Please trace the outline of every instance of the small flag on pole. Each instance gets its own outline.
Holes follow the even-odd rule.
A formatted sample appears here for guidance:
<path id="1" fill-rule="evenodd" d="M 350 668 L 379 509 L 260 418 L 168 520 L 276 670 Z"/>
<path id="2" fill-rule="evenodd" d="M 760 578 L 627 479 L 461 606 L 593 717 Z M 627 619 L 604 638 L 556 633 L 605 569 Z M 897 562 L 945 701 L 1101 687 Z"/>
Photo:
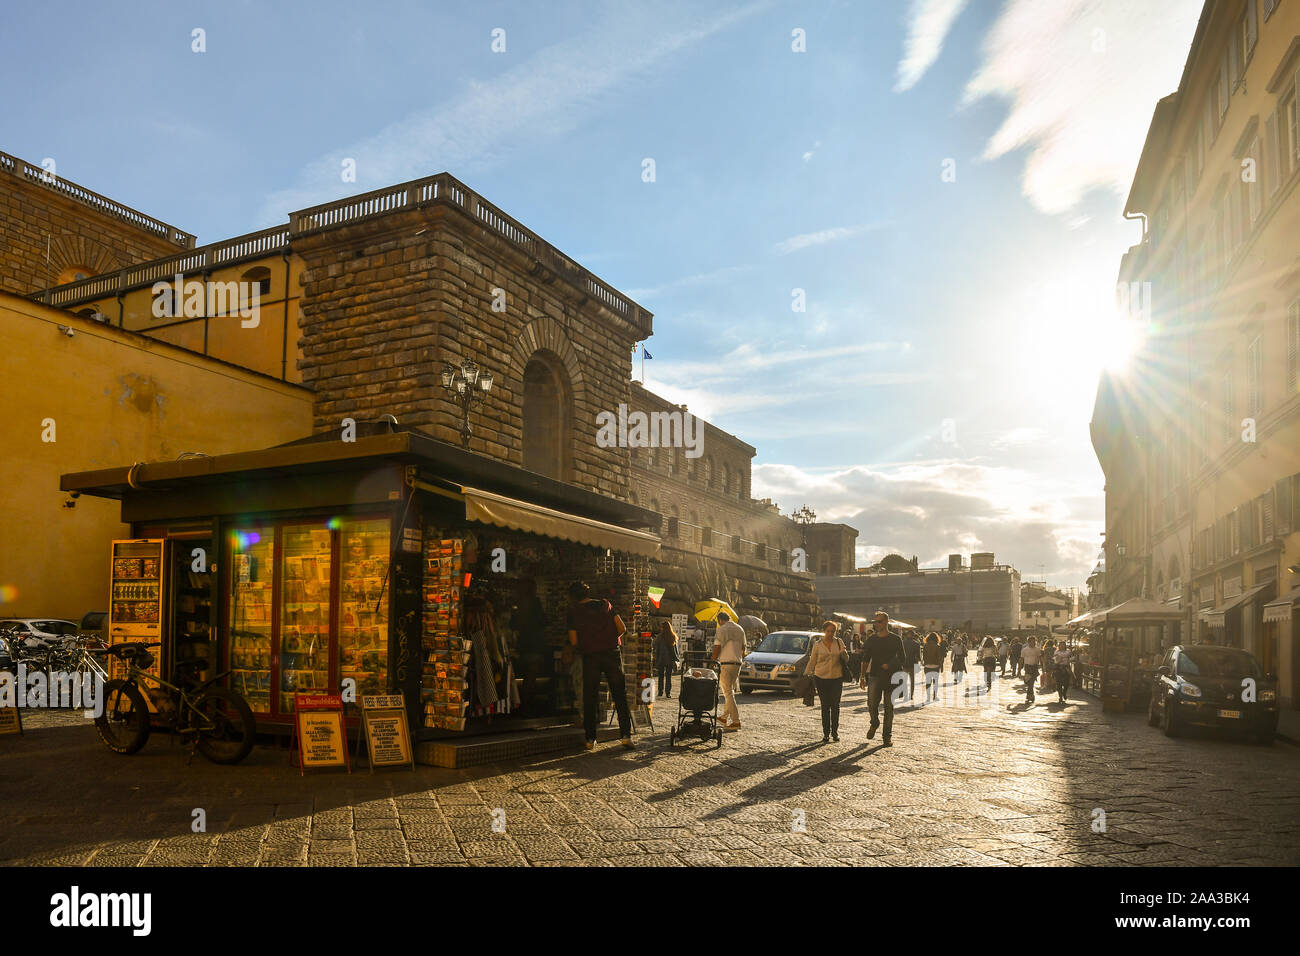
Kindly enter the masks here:
<path id="1" fill-rule="evenodd" d="M 649 587 L 647 593 L 650 601 L 658 609 L 665 592 L 665 588 Z"/>
<path id="2" fill-rule="evenodd" d="M 643 354 L 645 359 L 653 359 L 653 357 L 648 351 L 648 349 L 643 348 Z"/>

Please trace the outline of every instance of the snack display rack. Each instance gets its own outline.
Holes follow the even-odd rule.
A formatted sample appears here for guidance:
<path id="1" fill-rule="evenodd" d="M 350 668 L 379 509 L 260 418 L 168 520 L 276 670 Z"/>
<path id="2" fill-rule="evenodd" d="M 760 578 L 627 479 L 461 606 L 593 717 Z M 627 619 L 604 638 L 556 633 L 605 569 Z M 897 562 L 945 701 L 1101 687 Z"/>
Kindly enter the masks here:
<path id="1" fill-rule="evenodd" d="M 466 712 L 469 705 L 468 676 L 471 646 L 470 640 L 459 636 L 464 582 L 463 561 L 465 541 L 461 538 L 442 538 L 435 529 L 425 529 L 424 541 L 423 628 L 422 646 L 424 658 L 421 693 L 425 727 L 459 731 L 465 729 Z"/>
<path id="2" fill-rule="evenodd" d="M 115 644 L 133 641 L 155 642 L 160 640 L 163 603 L 164 558 L 163 539 L 113 540 L 111 554 L 111 590 L 108 629 L 110 643 Z M 109 678 L 114 679 L 126 677 L 127 666 L 120 658 L 111 657 Z M 153 649 L 154 662 L 148 671 L 160 676 L 163 656 L 160 648 Z"/>

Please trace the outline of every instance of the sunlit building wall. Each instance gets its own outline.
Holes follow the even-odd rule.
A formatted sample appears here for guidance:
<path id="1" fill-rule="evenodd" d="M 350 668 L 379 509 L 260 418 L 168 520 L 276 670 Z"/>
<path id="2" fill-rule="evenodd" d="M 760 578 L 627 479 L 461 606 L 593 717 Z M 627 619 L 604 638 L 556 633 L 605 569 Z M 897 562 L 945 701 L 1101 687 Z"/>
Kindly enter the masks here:
<path id="1" fill-rule="evenodd" d="M 1300 514 L 1300 393 L 1297 382 L 1300 333 L 1300 118 L 1297 112 L 1297 80 L 1300 76 L 1300 4 L 1260 0 L 1211 1 L 1205 5 L 1177 90 L 1157 103 L 1124 214 L 1143 220 L 1143 239 L 1122 257 L 1119 301 L 1145 330 L 1145 344 L 1128 368 L 1102 376 L 1092 424 L 1093 443 L 1106 476 L 1106 588 L 1108 604 L 1143 595 L 1178 608 L 1185 618 L 1165 633 L 1164 642 L 1210 640 L 1250 649 L 1279 678 L 1283 701 L 1295 707 L 1300 671 L 1295 601 L 1300 599 Z"/>

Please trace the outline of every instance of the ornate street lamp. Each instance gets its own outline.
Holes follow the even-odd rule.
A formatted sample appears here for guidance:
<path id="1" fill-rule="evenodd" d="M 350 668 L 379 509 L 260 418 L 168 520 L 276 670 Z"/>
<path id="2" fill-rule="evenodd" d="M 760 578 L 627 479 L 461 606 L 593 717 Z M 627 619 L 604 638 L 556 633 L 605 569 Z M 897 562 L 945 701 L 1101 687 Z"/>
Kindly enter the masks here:
<path id="1" fill-rule="evenodd" d="M 802 544 L 805 549 L 807 548 L 807 533 L 808 527 L 816 521 L 816 513 L 805 504 L 798 510 L 793 513 L 792 517 L 801 527 Z"/>
<path id="2" fill-rule="evenodd" d="M 490 372 L 483 371 L 471 360 L 465 359 L 458 368 L 450 364 L 445 364 L 441 374 L 442 387 L 450 393 L 452 401 L 460 407 L 462 415 L 460 434 L 462 446 L 468 448 L 473 432 L 469 420 L 470 412 L 474 405 L 485 400 L 492 387 L 493 377 Z"/>

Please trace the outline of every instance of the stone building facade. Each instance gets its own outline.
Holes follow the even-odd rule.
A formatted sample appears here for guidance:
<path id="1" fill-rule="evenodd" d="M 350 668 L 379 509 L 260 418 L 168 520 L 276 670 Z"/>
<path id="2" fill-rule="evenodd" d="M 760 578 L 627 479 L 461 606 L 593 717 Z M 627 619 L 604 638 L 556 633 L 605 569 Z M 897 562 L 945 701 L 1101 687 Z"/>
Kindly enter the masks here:
<path id="1" fill-rule="evenodd" d="M 45 168 L 0 152 L 0 220 L 4 225 L 4 241 L 0 248 L 0 289 L 23 294 L 165 256 L 195 245 L 193 236 L 51 173 Z"/>
<path id="2" fill-rule="evenodd" d="M 663 558 L 651 568 L 651 582 L 669 589 L 661 612 L 692 611 L 696 599 L 724 597 L 742 612 L 772 616 L 784 626 L 805 626 L 817 616 L 812 574 L 791 571 L 791 553 L 801 540 L 799 528 L 770 502 L 751 499 L 752 445 L 701 421 L 702 455 L 688 458 L 685 448 L 641 448 L 601 439 L 600 418 L 624 410 L 685 411 L 631 381 L 633 348 L 652 334 L 652 315 L 451 176 L 442 174 L 291 213 L 287 224 L 58 287 L 50 292 L 51 303 L 72 311 L 105 313 L 117 325 L 304 385 L 313 391 L 313 432 L 341 431 L 347 418 L 361 423 L 392 415 L 398 422 L 449 442 L 460 440 L 461 412 L 442 383 L 443 366 L 472 361 L 494 377 L 491 390 L 469 415 L 472 451 L 662 513 Z M 157 320 L 152 283 L 174 274 L 213 281 L 254 278 L 264 283 L 263 317 L 256 328 L 244 329 L 227 314 Z"/>

